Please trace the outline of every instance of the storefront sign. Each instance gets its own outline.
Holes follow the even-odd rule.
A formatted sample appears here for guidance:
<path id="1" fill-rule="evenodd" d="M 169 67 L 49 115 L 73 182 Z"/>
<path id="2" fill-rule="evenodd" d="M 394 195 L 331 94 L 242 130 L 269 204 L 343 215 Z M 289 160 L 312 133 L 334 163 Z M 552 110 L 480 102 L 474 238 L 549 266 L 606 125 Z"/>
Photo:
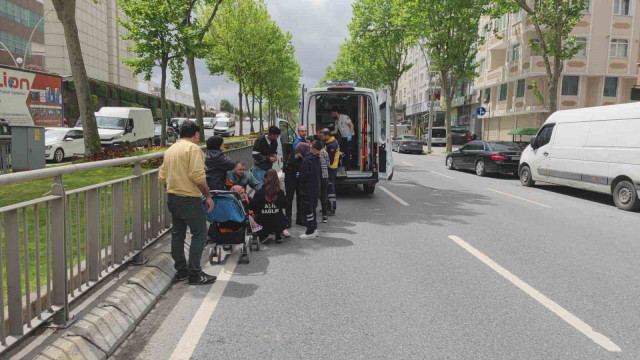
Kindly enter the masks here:
<path id="1" fill-rule="evenodd" d="M 13 125 L 40 126 L 63 126 L 62 77 L 7 67 L 0 67 L 0 118 L 7 120 Z"/>
<path id="2" fill-rule="evenodd" d="M 407 107 L 407 108 L 406 112 L 407 116 L 419 113 L 428 112 L 430 107 L 431 101 L 428 101 L 424 102 Z M 434 103 L 433 110 L 436 111 L 442 111 L 440 104 L 440 101 L 435 101 Z"/>

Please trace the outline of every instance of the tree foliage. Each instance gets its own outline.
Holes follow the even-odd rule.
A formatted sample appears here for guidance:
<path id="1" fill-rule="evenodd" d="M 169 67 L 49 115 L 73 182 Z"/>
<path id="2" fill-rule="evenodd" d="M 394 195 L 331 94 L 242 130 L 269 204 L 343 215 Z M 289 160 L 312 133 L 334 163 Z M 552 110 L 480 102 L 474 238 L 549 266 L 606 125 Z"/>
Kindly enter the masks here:
<path id="1" fill-rule="evenodd" d="M 232 114 L 235 112 L 235 108 L 232 103 L 228 100 L 226 99 L 222 99 L 220 102 L 220 111 L 226 112 Z"/>

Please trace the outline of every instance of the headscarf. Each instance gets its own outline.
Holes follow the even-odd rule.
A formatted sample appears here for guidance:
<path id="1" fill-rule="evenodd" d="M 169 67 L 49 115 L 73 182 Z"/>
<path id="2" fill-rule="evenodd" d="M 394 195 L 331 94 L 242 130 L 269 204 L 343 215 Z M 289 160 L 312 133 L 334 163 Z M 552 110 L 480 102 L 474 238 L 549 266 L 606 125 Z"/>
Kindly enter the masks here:
<path id="1" fill-rule="evenodd" d="M 308 154 L 310 151 L 310 146 L 306 142 L 302 142 L 297 145 L 295 150 L 297 154 L 300 154 L 303 159 L 307 153 Z"/>

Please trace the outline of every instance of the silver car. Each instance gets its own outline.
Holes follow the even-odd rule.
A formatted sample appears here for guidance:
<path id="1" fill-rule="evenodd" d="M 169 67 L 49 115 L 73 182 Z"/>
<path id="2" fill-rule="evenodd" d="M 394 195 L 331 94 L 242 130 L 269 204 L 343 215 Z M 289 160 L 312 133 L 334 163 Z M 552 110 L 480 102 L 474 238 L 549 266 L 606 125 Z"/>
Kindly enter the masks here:
<path id="1" fill-rule="evenodd" d="M 401 136 L 393 139 L 392 144 L 392 151 L 403 152 L 411 152 L 419 154 L 423 154 L 423 149 L 424 143 L 415 136 L 413 135 L 401 135 Z"/>

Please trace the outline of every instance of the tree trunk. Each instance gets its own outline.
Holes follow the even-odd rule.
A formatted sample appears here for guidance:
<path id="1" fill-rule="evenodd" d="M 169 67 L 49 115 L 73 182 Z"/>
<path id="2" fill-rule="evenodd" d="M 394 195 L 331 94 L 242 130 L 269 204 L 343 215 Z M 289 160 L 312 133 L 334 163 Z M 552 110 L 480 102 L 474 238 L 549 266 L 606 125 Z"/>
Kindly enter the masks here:
<path id="1" fill-rule="evenodd" d="M 451 153 L 452 149 L 451 125 L 451 114 L 452 96 L 447 96 L 446 101 L 446 132 L 447 136 L 446 145 L 446 151 Z"/>
<path id="2" fill-rule="evenodd" d="M 251 132 L 252 134 L 255 133 L 254 124 L 255 105 L 255 96 L 252 96 L 251 116 Z"/>
<path id="3" fill-rule="evenodd" d="M 166 103 L 166 87 L 167 73 L 168 59 L 168 55 L 164 54 L 161 63 L 161 114 L 161 145 L 164 146 L 166 145 L 167 138 L 167 134 Z"/>
<path id="4" fill-rule="evenodd" d="M 239 83 L 239 90 L 238 94 L 239 98 L 239 121 L 236 122 L 239 123 L 240 129 L 239 135 L 242 136 L 243 134 L 243 96 L 242 85 L 243 84 Z"/>
<path id="5" fill-rule="evenodd" d="M 93 105 L 91 98 L 90 86 L 83 58 L 76 21 L 76 0 L 52 0 L 58 18 L 63 26 L 64 32 L 73 80 L 75 84 L 80 116 L 83 123 L 83 127 L 85 154 L 90 155 L 102 151 Z"/>
<path id="6" fill-rule="evenodd" d="M 200 98 L 197 78 L 194 57 L 187 57 L 187 63 L 191 82 L 193 98 L 194 100 L 195 113 L 198 125 L 199 125 L 201 130 L 199 134 L 199 141 L 204 143 L 205 139 L 205 135 L 203 117 L 202 107 Z"/>
<path id="7" fill-rule="evenodd" d="M 393 125 L 393 134 L 392 138 L 394 138 L 398 137 L 397 132 L 398 134 L 397 127 L 397 122 L 396 103 L 397 99 L 396 98 L 396 86 L 392 83 L 390 87 L 391 95 L 391 114 Z"/>
<path id="8" fill-rule="evenodd" d="M 253 123 L 253 114 L 251 110 L 250 111 L 249 100 L 248 101 L 249 94 L 247 93 L 245 93 L 245 101 L 247 108 L 247 112 L 249 112 L 250 129 L 250 133 L 252 133 L 254 132 Z"/>

